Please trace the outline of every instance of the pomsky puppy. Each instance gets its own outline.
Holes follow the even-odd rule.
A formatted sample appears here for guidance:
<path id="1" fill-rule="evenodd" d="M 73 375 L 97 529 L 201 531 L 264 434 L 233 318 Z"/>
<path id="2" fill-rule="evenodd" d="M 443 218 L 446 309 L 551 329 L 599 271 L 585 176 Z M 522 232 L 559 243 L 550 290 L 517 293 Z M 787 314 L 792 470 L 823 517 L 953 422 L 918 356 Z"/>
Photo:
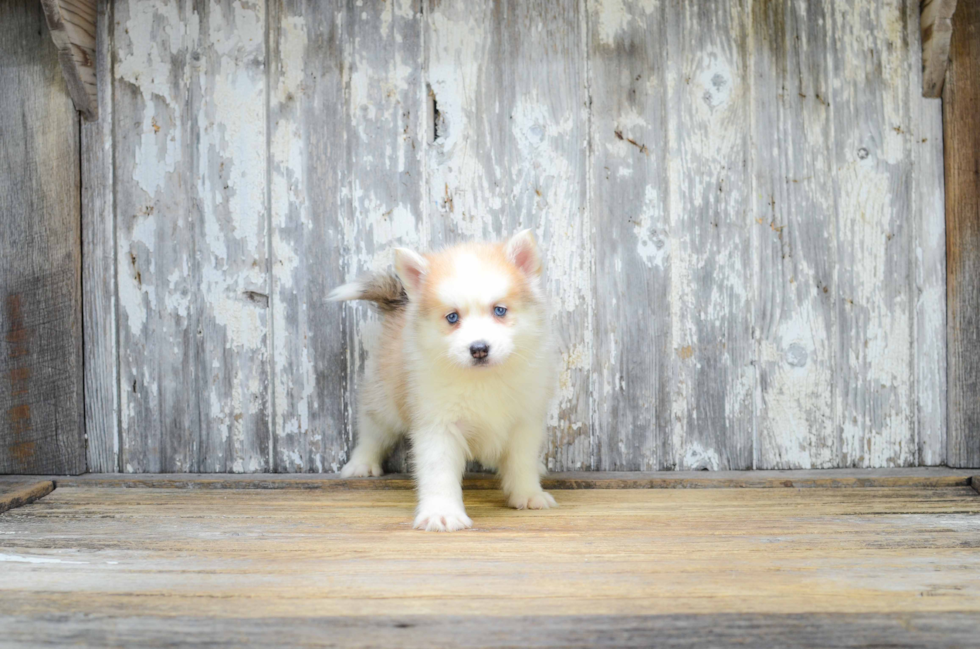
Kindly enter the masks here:
<path id="1" fill-rule="evenodd" d="M 403 434 L 410 436 L 418 499 L 414 528 L 430 531 L 454 531 L 473 526 L 463 506 L 461 482 L 467 460 L 474 459 L 498 471 L 509 506 L 519 509 L 543 509 L 556 506 L 554 498 L 540 487 L 540 476 L 545 472 L 539 458 L 544 440 L 548 407 L 557 378 L 557 359 L 541 277 L 541 261 L 533 235 L 527 229 L 503 243 L 467 243 L 423 256 L 401 247 L 395 251 L 395 274 L 373 274 L 336 288 L 329 300 L 367 300 L 375 303 L 383 315 L 383 334 L 379 351 L 368 360 L 366 383 L 360 395 L 358 418 L 359 442 L 342 471 L 344 477 L 380 476 L 385 455 Z"/>

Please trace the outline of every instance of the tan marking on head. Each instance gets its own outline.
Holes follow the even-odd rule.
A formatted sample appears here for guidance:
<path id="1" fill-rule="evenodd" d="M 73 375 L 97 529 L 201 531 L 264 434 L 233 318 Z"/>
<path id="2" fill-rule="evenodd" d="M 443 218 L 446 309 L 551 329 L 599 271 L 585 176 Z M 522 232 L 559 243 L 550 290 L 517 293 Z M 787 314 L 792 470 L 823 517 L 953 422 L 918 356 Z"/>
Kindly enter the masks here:
<path id="1" fill-rule="evenodd" d="M 437 314 L 439 318 L 445 315 L 442 311 L 455 307 L 456 305 L 446 303 L 439 291 L 447 281 L 451 281 L 461 265 L 470 262 L 462 260 L 467 256 L 474 258 L 490 272 L 499 273 L 506 281 L 507 289 L 497 300 L 509 307 L 525 303 L 532 297 L 527 277 L 507 256 L 505 243 L 468 243 L 458 245 L 427 256 L 429 265 L 422 291 L 420 303 L 421 309 L 427 315 Z"/>

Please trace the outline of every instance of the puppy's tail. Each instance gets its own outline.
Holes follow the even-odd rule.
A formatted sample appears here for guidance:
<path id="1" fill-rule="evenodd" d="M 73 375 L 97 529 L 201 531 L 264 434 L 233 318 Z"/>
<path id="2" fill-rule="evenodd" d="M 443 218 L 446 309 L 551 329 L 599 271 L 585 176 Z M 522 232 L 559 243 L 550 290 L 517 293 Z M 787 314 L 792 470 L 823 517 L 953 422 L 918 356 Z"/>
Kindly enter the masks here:
<path id="1" fill-rule="evenodd" d="M 394 273 L 375 273 L 364 275 L 353 281 L 336 288 L 328 296 L 327 300 L 334 301 L 365 300 L 375 303 L 379 310 L 385 313 L 391 313 L 404 309 L 408 303 L 408 296 L 399 278 Z"/>

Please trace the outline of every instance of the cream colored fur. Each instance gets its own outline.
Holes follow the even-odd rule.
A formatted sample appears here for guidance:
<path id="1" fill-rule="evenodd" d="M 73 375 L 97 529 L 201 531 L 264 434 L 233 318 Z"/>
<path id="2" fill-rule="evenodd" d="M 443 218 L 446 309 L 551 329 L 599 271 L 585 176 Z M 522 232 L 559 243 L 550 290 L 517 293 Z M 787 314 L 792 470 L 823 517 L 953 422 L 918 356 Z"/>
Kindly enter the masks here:
<path id="1" fill-rule="evenodd" d="M 358 443 L 341 474 L 346 477 L 381 475 L 384 457 L 403 434 L 412 441 L 412 464 L 419 500 L 413 527 L 429 531 L 454 531 L 473 526 L 463 504 L 461 481 L 466 462 L 472 458 L 498 471 L 508 505 L 520 509 L 542 509 L 555 506 L 555 500 L 539 486 L 542 467 L 539 459 L 545 437 L 546 415 L 556 381 L 556 351 L 540 276 L 540 260 L 532 235 L 526 230 L 504 244 L 468 244 L 425 256 L 401 249 L 396 252 L 396 270 L 409 298 L 405 306 L 385 313 L 379 350 L 368 361 L 366 383 L 359 396 Z M 357 282 L 336 289 L 334 299 L 358 299 Z M 489 344 L 489 355 L 480 361 L 469 350 L 476 341 Z M 450 325 L 445 316 L 457 312 L 459 321 Z M 493 310 L 499 305 L 508 309 L 502 318 Z"/>

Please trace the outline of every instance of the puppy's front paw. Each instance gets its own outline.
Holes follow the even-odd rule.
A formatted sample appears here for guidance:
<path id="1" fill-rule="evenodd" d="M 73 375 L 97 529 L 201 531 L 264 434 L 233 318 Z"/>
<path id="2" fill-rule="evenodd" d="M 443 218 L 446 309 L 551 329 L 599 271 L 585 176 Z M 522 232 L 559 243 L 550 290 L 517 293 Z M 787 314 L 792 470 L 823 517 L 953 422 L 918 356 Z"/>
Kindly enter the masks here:
<path id="1" fill-rule="evenodd" d="M 342 478 L 367 477 L 377 477 L 383 475 L 381 464 L 361 462 L 352 460 L 343 467 L 340 474 Z"/>
<path id="2" fill-rule="evenodd" d="M 513 508 L 518 509 L 546 509 L 558 506 L 554 498 L 547 492 L 543 491 L 539 491 L 531 494 L 514 494 L 508 497 L 508 505 Z"/>
<path id="3" fill-rule="evenodd" d="M 428 504 L 421 503 L 412 528 L 427 531 L 450 532 L 472 527 L 472 521 L 461 507 L 453 504 L 435 503 Z"/>

